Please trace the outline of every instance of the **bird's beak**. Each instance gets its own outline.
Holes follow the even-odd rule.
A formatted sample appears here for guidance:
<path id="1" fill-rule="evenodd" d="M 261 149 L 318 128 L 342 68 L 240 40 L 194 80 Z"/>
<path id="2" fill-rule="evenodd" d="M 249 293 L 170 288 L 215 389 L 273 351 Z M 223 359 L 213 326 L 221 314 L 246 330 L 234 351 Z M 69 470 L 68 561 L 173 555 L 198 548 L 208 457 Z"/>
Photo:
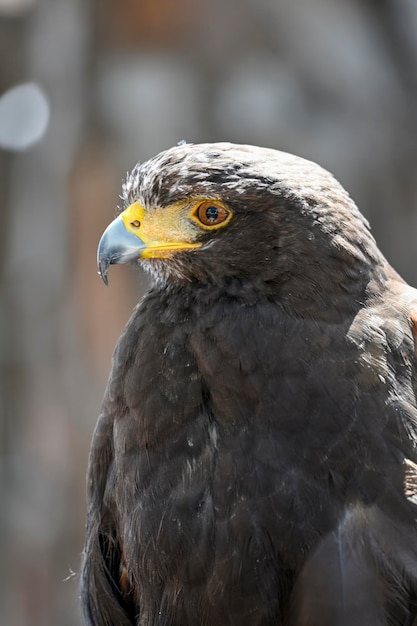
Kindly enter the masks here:
<path id="1" fill-rule="evenodd" d="M 139 258 L 146 245 L 142 239 L 128 230 L 125 225 L 121 214 L 107 227 L 102 236 L 98 245 L 97 256 L 98 272 L 106 285 L 108 284 L 108 280 L 107 275 L 110 264 L 123 264 Z"/>
<path id="2" fill-rule="evenodd" d="M 110 264 L 121 264 L 141 258 L 170 258 L 177 250 L 187 250 L 201 246 L 201 243 L 195 243 L 187 240 L 189 233 L 178 227 L 178 213 L 174 204 L 171 208 L 148 212 L 139 202 L 135 202 L 126 209 L 107 227 L 100 240 L 97 253 L 98 272 L 107 286 L 108 282 L 107 275 Z"/>

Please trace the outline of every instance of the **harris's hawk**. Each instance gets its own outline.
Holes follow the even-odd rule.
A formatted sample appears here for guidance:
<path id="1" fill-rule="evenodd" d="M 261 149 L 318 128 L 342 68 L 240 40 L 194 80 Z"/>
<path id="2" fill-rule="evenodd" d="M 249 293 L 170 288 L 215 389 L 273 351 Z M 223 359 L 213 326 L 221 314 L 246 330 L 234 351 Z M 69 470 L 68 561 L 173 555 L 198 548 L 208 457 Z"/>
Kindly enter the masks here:
<path id="1" fill-rule="evenodd" d="M 270 149 L 221 143 L 177 146 L 134 168 L 123 188 L 124 209 L 103 234 L 98 251 L 99 270 L 105 282 L 110 263 L 138 262 L 152 277 L 151 287 L 134 311 L 115 349 L 111 374 L 91 447 L 88 478 L 88 513 L 81 590 L 84 619 L 91 626 L 410 626 L 417 623 L 417 462 L 416 355 L 417 293 L 396 274 L 379 250 L 361 213 L 336 179 L 313 162 Z"/>

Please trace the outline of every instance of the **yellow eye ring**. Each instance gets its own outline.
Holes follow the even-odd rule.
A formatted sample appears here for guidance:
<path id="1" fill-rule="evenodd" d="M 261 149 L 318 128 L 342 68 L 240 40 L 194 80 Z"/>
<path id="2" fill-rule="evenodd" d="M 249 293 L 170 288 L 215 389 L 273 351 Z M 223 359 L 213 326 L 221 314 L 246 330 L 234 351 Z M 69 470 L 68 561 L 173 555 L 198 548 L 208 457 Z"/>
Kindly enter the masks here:
<path id="1" fill-rule="evenodd" d="M 203 228 L 211 230 L 225 226 L 230 220 L 232 216 L 232 212 L 217 201 L 205 200 L 196 205 L 193 210 L 191 217 Z"/>

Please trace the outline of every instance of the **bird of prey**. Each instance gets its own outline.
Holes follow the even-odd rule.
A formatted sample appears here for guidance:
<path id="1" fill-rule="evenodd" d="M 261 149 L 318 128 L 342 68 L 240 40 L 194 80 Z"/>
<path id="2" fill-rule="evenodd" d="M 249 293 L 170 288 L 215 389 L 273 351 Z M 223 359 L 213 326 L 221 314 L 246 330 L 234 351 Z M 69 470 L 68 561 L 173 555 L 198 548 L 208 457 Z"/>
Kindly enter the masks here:
<path id="1" fill-rule="evenodd" d="M 417 410 L 416 405 L 417 293 L 392 269 L 376 245 L 367 222 L 334 176 L 312 162 L 278 151 L 251 146 L 217 143 L 174 146 L 133 169 L 123 187 L 123 209 L 102 235 L 98 250 L 99 272 L 106 283 L 109 264 L 132 262 L 150 272 L 151 286 L 134 311 L 115 349 L 110 377 L 92 443 L 88 471 L 88 512 L 81 582 L 82 608 L 89 626 L 413 626 L 417 625 Z"/>

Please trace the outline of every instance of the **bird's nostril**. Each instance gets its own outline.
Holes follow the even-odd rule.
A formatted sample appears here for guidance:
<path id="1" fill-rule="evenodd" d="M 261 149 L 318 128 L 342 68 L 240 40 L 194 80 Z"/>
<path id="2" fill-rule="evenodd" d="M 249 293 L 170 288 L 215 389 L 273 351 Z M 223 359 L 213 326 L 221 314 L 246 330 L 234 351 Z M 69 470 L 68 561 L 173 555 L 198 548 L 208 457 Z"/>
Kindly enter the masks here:
<path id="1" fill-rule="evenodd" d="M 141 224 L 142 223 L 138 220 L 133 220 L 135 221 L 130 222 L 130 225 L 134 228 L 139 228 Z"/>

